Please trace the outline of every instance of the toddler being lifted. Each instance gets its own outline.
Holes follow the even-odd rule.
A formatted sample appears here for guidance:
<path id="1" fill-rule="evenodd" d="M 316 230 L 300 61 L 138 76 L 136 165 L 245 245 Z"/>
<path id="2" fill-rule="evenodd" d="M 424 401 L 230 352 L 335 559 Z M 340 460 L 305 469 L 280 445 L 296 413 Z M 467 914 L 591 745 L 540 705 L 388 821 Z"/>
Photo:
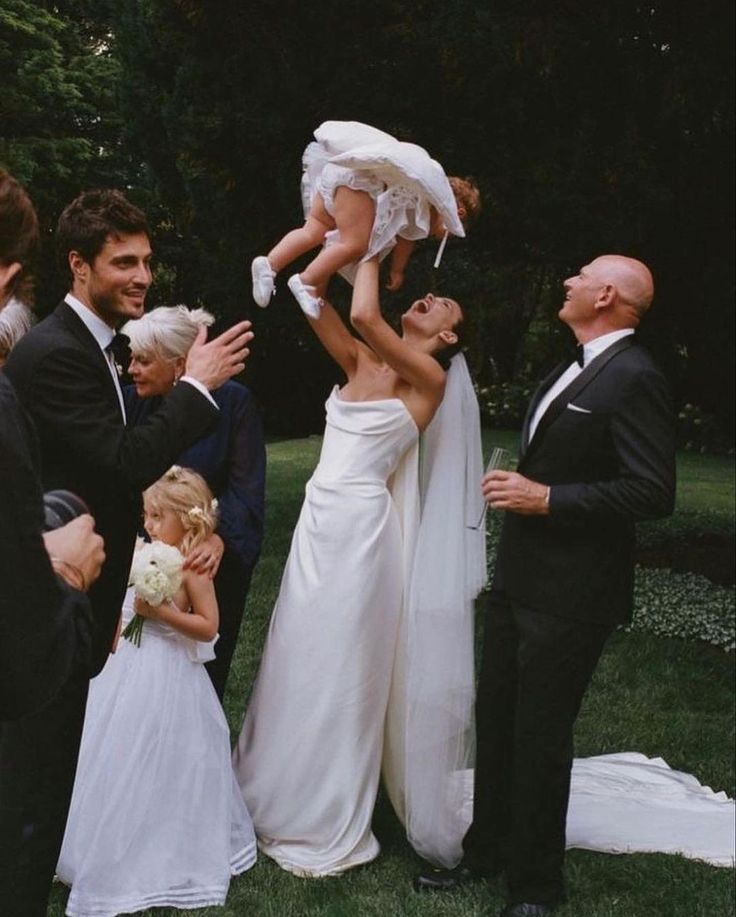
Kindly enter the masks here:
<path id="1" fill-rule="evenodd" d="M 392 253 L 388 289 L 397 291 L 403 283 L 404 271 L 416 241 L 431 236 L 443 240 L 436 265 L 448 234 L 465 237 L 465 228 L 480 211 L 480 194 L 472 180 L 446 176 L 441 166 L 420 146 L 396 140 L 389 134 L 359 122 L 326 121 L 315 132 L 316 142 L 310 142 L 303 155 L 302 193 L 306 224 L 287 233 L 268 254 L 252 261 L 253 298 L 260 307 L 267 307 L 273 294 L 275 275 L 299 256 L 323 243 L 323 248 L 301 274 L 293 274 L 286 283 L 305 313 L 314 320 L 320 316 L 320 300 L 332 275 L 338 271 L 351 283 L 359 260 Z"/>

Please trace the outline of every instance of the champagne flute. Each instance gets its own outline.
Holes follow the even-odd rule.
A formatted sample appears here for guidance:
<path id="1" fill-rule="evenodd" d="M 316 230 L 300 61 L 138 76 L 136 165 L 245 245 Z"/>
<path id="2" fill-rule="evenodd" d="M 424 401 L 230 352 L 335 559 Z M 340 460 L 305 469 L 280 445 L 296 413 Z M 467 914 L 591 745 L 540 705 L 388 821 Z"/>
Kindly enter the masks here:
<path id="1" fill-rule="evenodd" d="M 484 475 L 493 470 L 511 470 L 515 462 L 515 460 L 508 449 L 501 447 L 492 448 L 490 457 L 485 469 Z M 465 526 L 473 530 L 479 530 L 484 522 L 488 507 L 488 503 L 484 500 L 483 508 L 479 519 L 476 524 Z"/>

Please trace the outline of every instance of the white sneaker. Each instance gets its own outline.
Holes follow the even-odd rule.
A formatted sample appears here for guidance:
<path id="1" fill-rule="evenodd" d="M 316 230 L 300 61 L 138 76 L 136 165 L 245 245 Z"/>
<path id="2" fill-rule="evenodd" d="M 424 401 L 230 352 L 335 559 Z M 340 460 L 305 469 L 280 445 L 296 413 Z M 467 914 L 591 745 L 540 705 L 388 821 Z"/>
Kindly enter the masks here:
<path id="1" fill-rule="evenodd" d="M 314 295 L 316 288 L 303 283 L 299 274 L 294 274 L 288 279 L 287 284 L 302 310 L 307 316 L 315 320 L 320 319 L 322 300 Z"/>
<path id="2" fill-rule="evenodd" d="M 274 284 L 275 273 L 272 269 L 267 257 L 263 256 L 258 256 L 252 262 L 251 268 L 252 282 L 252 296 L 257 305 L 263 308 L 268 306 L 275 291 L 275 282 Z"/>

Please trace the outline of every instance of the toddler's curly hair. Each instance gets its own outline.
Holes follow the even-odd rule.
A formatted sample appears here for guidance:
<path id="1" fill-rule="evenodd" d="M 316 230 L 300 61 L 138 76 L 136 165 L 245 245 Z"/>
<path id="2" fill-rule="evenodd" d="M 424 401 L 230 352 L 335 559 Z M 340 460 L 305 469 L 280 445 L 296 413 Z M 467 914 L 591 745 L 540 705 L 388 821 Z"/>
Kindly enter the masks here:
<path id="1" fill-rule="evenodd" d="M 160 511 L 165 510 L 174 512 L 186 531 L 180 547 L 181 553 L 186 554 L 214 532 L 218 522 L 217 502 L 203 477 L 193 470 L 174 465 L 157 481 L 144 492 L 144 499 L 151 509 Z"/>
<path id="2" fill-rule="evenodd" d="M 449 175 L 448 179 L 458 205 L 464 207 L 465 213 L 461 220 L 466 229 L 473 225 L 477 219 L 482 209 L 480 192 L 474 178 L 467 176 L 463 178 Z"/>

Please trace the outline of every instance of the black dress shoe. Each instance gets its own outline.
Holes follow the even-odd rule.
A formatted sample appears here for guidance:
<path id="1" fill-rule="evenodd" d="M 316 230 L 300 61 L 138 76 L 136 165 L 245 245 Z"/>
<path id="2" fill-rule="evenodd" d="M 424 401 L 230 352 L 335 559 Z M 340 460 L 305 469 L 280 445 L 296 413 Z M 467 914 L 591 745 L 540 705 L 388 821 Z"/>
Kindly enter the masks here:
<path id="1" fill-rule="evenodd" d="M 431 868 L 415 877 L 413 886 L 416 891 L 451 891 L 482 877 L 467 866 L 462 864 L 452 869 Z"/>
<path id="2" fill-rule="evenodd" d="M 554 905 L 546 904 L 520 903 L 507 905 L 499 914 L 498 917 L 547 917 L 553 913 Z"/>

